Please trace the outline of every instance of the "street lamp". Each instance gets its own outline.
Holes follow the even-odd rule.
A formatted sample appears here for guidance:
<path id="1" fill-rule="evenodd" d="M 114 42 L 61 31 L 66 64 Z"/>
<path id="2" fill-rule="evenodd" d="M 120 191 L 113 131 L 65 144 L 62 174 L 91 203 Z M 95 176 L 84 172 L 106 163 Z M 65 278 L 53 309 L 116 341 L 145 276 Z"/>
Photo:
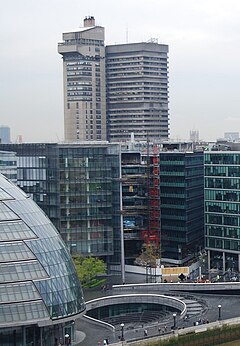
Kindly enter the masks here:
<path id="1" fill-rule="evenodd" d="M 220 322 L 221 318 L 221 307 L 222 307 L 220 303 L 218 306 L 218 319 Z"/>
<path id="2" fill-rule="evenodd" d="M 176 318 L 177 314 L 175 313 L 173 313 L 173 328 L 175 331 L 176 327 Z"/>
<path id="3" fill-rule="evenodd" d="M 124 323 L 121 323 L 121 341 L 124 341 Z"/>

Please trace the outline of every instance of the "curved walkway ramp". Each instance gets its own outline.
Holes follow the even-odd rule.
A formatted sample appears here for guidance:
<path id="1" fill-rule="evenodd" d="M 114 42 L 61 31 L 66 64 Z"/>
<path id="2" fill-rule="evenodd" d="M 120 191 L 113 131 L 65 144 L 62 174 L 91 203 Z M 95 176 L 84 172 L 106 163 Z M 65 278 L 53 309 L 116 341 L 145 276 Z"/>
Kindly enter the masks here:
<path id="1" fill-rule="evenodd" d="M 131 293 L 140 291 L 148 293 L 157 291 L 162 293 L 175 292 L 179 291 L 180 292 L 188 292 L 206 294 L 214 294 L 221 295 L 219 294 L 230 295 L 240 295 L 240 282 L 224 282 L 222 283 L 157 283 L 139 284 L 135 284 L 115 285 L 111 288 L 117 293 L 124 292 L 131 292 Z"/>
<path id="2" fill-rule="evenodd" d="M 107 306 L 121 304 L 140 303 L 157 304 L 166 306 L 179 312 L 179 317 L 180 319 L 184 318 L 187 312 L 186 304 L 178 298 L 155 294 L 125 294 L 121 295 L 117 295 L 104 297 L 96 299 L 86 302 L 86 313 L 91 310 Z M 100 323 L 104 323 L 104 322 L 96 320 Z M 85 315 L 86 318 L 90 318 L 89 317 Z"/>

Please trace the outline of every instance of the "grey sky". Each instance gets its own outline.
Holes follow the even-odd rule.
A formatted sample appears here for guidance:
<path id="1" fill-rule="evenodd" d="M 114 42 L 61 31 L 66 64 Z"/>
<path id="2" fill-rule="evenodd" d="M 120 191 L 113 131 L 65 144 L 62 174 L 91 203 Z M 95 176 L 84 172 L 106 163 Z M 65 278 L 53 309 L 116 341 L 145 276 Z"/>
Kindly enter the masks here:
<path id="1" fill-rule="evenodd" d="M 119 1 L 109 0 L 22 0 L 2 1 L 0 17 L 0 40 L 1 44 L 0 59 L 1 76 L 0 81 L 1 90 L 0 97 L 0 125 L 10 125 L 13 142 L 20 133 L 26 142 L 57 141 L 63 139 L 63 120 L 62 63 L 61 58 L 57 51 L 57 43 L 61 41 L 62 33 L 82 25 L 85 15 L 94 15 L 97 24 L 105 27 L 106 44 L 123 43 L 128 38 L 128 42 L 146 41 L 152 38 L 158 38 L 159 43 L 169 44 L 170 116 L 170 138 L 188 138 L 190 129 L 199 129 L 201 138 L 211 140 L 223 136 L 223 132 L 240 131 L 240 82 L 240 0 L 147 0 L 123 0 Z"/>

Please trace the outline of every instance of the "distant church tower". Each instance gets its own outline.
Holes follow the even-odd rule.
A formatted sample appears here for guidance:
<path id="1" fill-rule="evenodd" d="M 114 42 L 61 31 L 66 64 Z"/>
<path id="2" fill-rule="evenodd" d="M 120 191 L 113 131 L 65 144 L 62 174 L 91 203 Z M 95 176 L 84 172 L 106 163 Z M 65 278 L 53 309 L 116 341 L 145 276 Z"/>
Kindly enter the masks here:
<path id="1" fill-rule="evenodd" d="M 190 130 L 190 141 L 194 143 L 200 142 L 199 141 L 199 131 L 197 130 Z"/>

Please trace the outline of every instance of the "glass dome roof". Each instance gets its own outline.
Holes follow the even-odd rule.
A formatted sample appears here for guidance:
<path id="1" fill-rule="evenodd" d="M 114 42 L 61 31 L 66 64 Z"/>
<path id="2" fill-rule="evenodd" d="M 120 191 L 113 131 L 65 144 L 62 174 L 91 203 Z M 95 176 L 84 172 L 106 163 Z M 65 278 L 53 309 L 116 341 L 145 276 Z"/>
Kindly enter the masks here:
<path id="1" fill-rule="evenodd" d="M 0 174 L 0 327 L 34 323 L 43 324 L 51 323 L 56 320 L 77 315 L 85 309 L 82 291 L 71 257 L 55 227 L 44 213 L 25 193 Z"/>

